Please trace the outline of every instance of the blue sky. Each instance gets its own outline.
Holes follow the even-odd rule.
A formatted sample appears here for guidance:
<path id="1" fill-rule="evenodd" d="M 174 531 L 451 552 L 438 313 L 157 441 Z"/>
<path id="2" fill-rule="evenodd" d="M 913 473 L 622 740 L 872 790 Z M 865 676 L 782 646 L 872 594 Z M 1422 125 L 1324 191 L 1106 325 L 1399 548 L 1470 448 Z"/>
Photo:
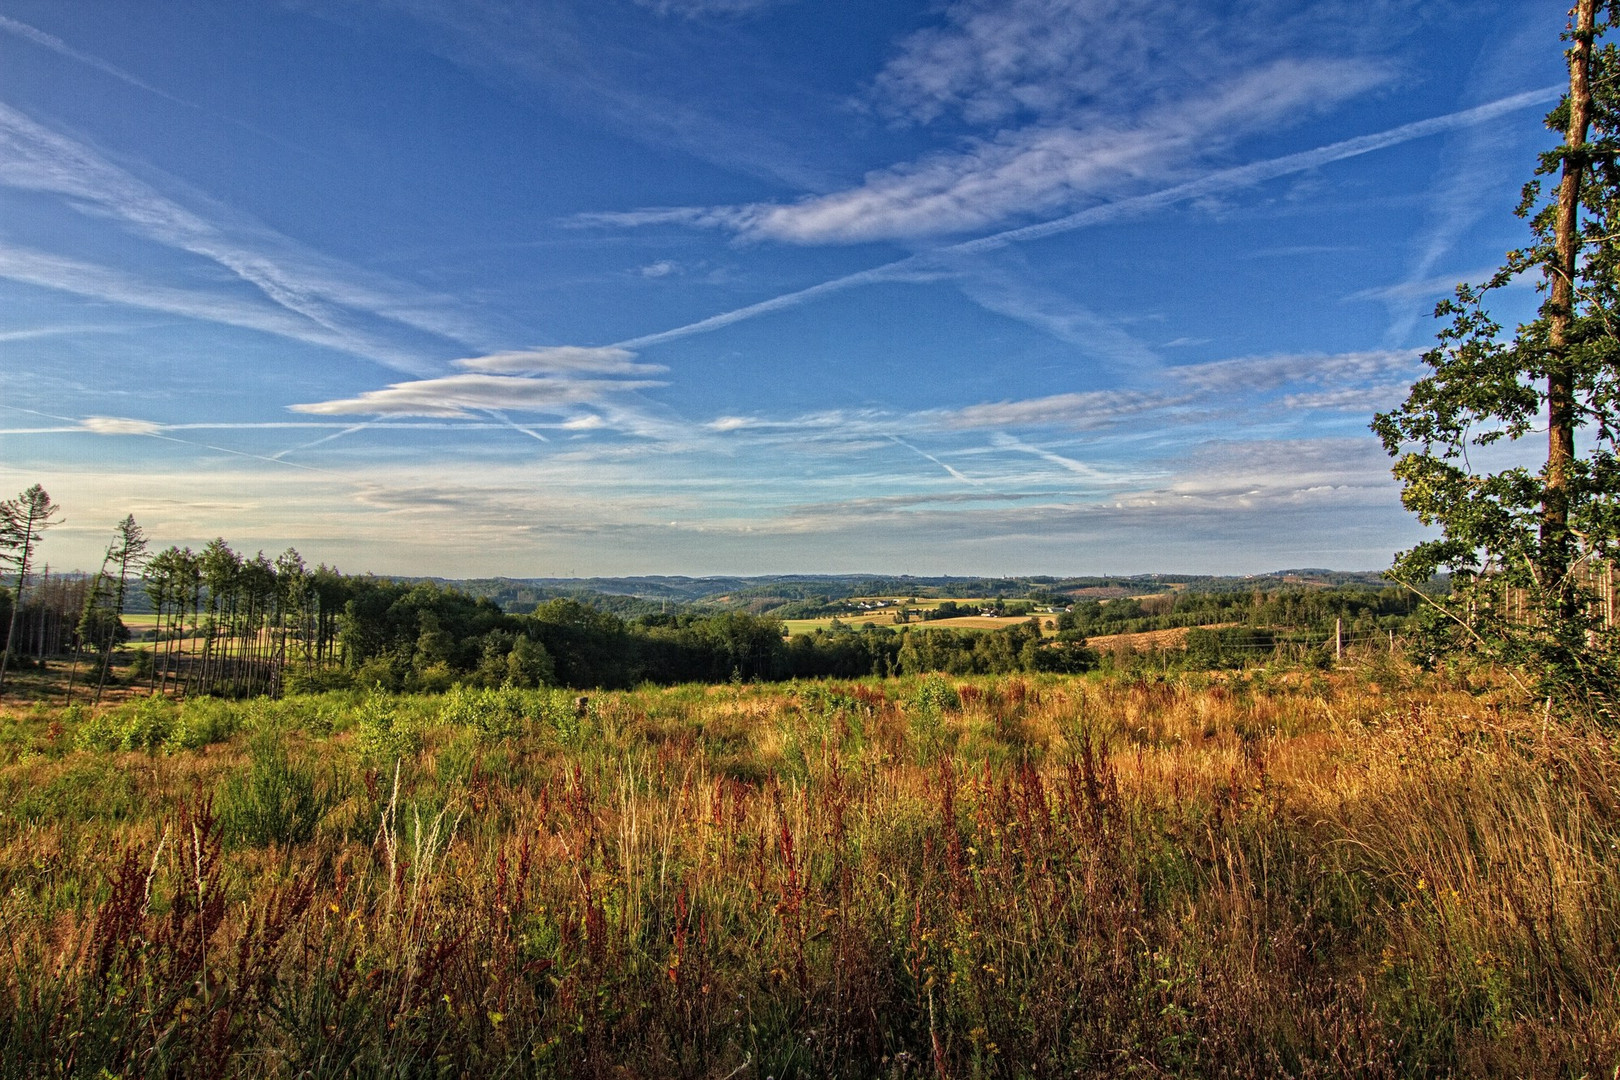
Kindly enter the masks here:
<path id="1" fill-rule="evenodd" d="M 244 550 L 299 550 L 346 570 L 455 576 L 806 572 L 1019 573 L 1252 572 L 1299 565 L 1375 569 L 1417 538 L 1367 421 L 1400 399 L 1435 328 L 1427 312 L 1460 280 L 1481 280 L 1525 234 L 1512 214 L 1561 80 L 1562 5 L 1539 0 L 1197 0 L 1161 8 L 1118 0 L 531 0 L 0 1 L 0 491 L 42 482 L 67 513 L 41 553 L 57 566 L 94 567 L 115 521 L 132 512 L 160 546 L 224 536 Z M 1510 319 L 1535 303 L 1525 287 L 1503 298 Z"/>

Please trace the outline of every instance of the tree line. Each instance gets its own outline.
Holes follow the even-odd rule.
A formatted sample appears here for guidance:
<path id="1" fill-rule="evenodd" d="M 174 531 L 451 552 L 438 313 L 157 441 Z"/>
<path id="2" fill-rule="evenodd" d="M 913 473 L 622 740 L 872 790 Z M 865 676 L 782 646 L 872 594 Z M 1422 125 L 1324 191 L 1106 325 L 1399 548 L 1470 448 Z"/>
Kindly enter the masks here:
<path id="1" fill-rule="evenodd" d="M 0 554 L 16 573 L 4 615 L 5 657 L 71 657 L 68 694 L 79 684 L 99 698 L 108 683 L 114 650 L 130 638 L 123 617 L 138 598 L 153 616 L 126 677 L 163 696 L 248 696 L 354 686 L 420 691 L 444 690 L 454 685 L 624 687 L 643 682 L 668 683 L 909 674 L 933 671 L 967 674 L 1086 669 L 1093 659 L 1082 642 L 1045 643 L 1036 621 L 987 632 L 836 629 L 787 637 L 780 619 L 741 612 L 647 612 L 631 618 L 572 597 L 553 597 L 520 614 L 447 585 L 344 574 L 324 564 L 311 568 L 297 551 L 246 556 L 218 538 L 199 551 L 173 546 L 155 553 L 133 516 L 120 521 L 95 575 L 38 580 L 31 570 L 42 530 L 55 522 L 58 509 L 38 486 L 1 506 Z"/>
<path id="2" fill-rule="evenodd" d="M 1243 592 L 1185 592 L 1148 597 L 1079 602 L 1055 618 L 1060 638 L 1078 638 L 1220 624 L 1236 624 L 1249 627 L 1320 632 L 1332 631 L 1336 623 L 1353 634 L 1406 629 L 1425 602 L 1422 595 L 1400 588 L 1303 588 L 1298 586 Z"/>
<path id="3" fill-rule="evenodd" d="M 1085 640 L 1094 635 L 1228 622 L 1261 627 L 1321 628 L 1340 620 L 1357 633 L 1409 620 L 1418 601 L 1401 590 L 1291 588 L 1242 594 L 1189 592 L 1076 603 L 1056 616 L 1057 641 L 1045 637 L 1040 616 L 992 630 L 841 626 L 788 636 L 780 618 L 738 611 L 646 610 L 574 596 L 555 596 L 518 612 L 445 583 L 347 575 L 323 564 L 311 568 L 296 550 L 248 556 L 218 538 L 199 551 L 173 546 L 153 554 L 144 531 L 131 516 L 118 523 L 96 574 L 68 577 L 31 574 L 43 531 L 56 523 L 59 509 L 38 485 L 0 505 L 0 556 L 17 574 L 0 619 L 7 632 L 4 659 L 69 657 L 68 689 L 101 695 L 109 680 L 114 650 L 130 637 L 123 620 L 132 606 L 151 616 L 125 678 L 158 694 L 247 696 L 355 686 L 416 691 L 446 690 L 454 685 L 616 687 L 655 683 L 910 675 L 937 671 L 957 675 L 1085 671 L 1099 662 Z M 936 618 L 971 612 L 948 601 L 926 615 Z M 998 599 L 990 602 L 1009 615 L 1030 605 Z"/>

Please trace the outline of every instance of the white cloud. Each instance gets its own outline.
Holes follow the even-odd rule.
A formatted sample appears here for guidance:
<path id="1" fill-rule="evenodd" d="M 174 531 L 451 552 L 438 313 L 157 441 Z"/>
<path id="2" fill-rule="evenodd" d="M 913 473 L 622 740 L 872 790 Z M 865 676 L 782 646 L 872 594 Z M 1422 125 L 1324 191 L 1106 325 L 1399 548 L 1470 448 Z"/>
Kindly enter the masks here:
<path id="1" fill-rule="evenodd" d="M 1186 386 L 1202 391 L 1225 394 L 1266 391 L 1297 383 L 1320 385 L 1357 383 L 1398 373 L 1415 372 L 1418 350 L 1372 350 L 1335 354 L 1310 353 L 1247 357 L 1172 368 L 1167 372 Z"/>
<path id="2" fill-rule="evenodd" d="M 1142 100 L 1162 100 L 1285 56 L 1326 57 L 1375 53 L 1390 46 L 1393 27 L 1416 31 L 1421 24 L 1414 0 L 1226 0 L 1145 7 L 1125 0 L 952 0 L 940 6 L 940 21 L 906 36 L 873 82 L 871 98 L 878 112 L 899 119 L 927 124 L 950 116 L 972 125 L 1004 124 L 1025 117 L 1067 116 L 1081 109 L 1118 112 L 1136 107 Z"/>
<path id="3" fill-rule="evenodd" d="M 74 468 L 58 462 L 45 469 L 11 456 L 0 464 L 0 491 L 41 480 L 65 506 L 82 508 L 52 539 L 53 566 L 94 565 L 115 518 L 132 512 L 159 544 L 198 544 L 223 534 L 240 550 L 298 548 L 309 558 L 356 571 L 451 574 L 657 573 L 809 571 L 953 573 L 1080 572 L 1177 569 L 1250 571 L 1302 565 L 1377 566 L 1417 531 L 1401 511 L 1386 460 L 1370 436 L 1362 439 L 1203 443 L 1119 475 L 1114 466 L 1064 449 L 1033 448 L 1101 471 L 1095 480 L 1021 446 L 1006 444 L 974 456 L 924 443 L 928 468 L 908 473 L 871 467 L 898 454 L 887 438 L 846 468 L 825 468 L 786 487 L 745 453 L 726 458 L 742 471 L 706 467 L 698 453 L 671 454 L 665 445 L 551 444 L 542 451 L 491 462 L 358 459 L 340 472 L 295 472 L 279 463 L 177 453 L 176 466 L 110 459 Z M 939 467 L 947 461 L 973 486 L 967 487 Z M 439 525 L 453 515 L 458 527 L 449 536 Z M 1013 458 L 1029 462 L 1033 472 L 1009 467 Z"/>
<path id="4" fill-rule="evenodd" d="M 1230 146 L 1234 138 L 1327 106 L 1366 90 L 1384 79 L 1380 70 L 1356 61 L 1280 62 L 1244 75 L 1205 95 L 1159 106 L 1135 122 L 1117 125 L 1096 117 L 1082 126 L 1042 124 L 1003 132 L 972 144 L 966 151 L 942 153 L 870 173 L 860 186 L 787 205 L 755 205 L 744 213 L 713 211 L 689 216 L 690 223 L 723 225 L 739 221 L 742 236 L 804 244 L 865 242 L 981 230 L 1020 215 L 1048 213 L 1185 175 L 1190 165 Z"/>
<path id="5" fill-rule="evenodd" d="M 1156 393 L 1125 390 L 1099 390 L 1052 395 L 1030 399 L 973 405 L 953 410 L 943 410 L 919 414 L 941 428 L 954 430 L 1053 427 L 1081 430 L 1108 426 L 1126 417 L 1171 406 L 1188 399 Z"/>
<path id="6" fill-rule="evenodd" d="M 352 415 L 470 417 L 480 412 L 497 411 L 535 412 L 559 415 L 571 412 L 572 407 L 595 403 L 607 395 L 664 385 L 658 382 L 638 381 L 549 379 L 493 374 L 462 374 L 393 384 L 383 389 L 366 391 L 354 398 L 290 405 L 292 411 L 321 415 Z"/>
<path id="7" fill-rule="evenodd" d="M 1185 505 L 1257 507 L 1304 503 L 1342 508 L 1348 504 L 1374 502 L 1388 505 L 1394 485 L 1389 473 L 1389 460 L 1370 436 L 1358 439 L 1239 440 L 1210 442 L 1196 448 L 1176 465 L 1174 478 L 1161 488 L 1133 493 L 1129 500 L 1138 504 L 1155 499 Z"/>
<path id="8" fill-rule="evenodd" d="M 620 347 L 553 346 L 500 352 L 482 356 L 454 360 L 455 366 L 482 372 L 510 374 L 551 374 L 588 373 L 610 375 L 638 375 L 659 374 L 668 370 L 664 366 L 633 362 L 636 352 Z"/>
<path id="9" fill-rule="evenodd" d="M 1488 280 L 1496 271 L 1496 267 L 1479 267 L 1469 271 L 1433 275 L 1425 278 L 1417 278 L 1390 285 L 1373 287 L 1356 291 L 1345 298 L 1352 301 L 1381 301 L 1402 313 L 1396 321 L 1409 329 L 1424 306 L 1422 302 L 1453 296 L 1458 284 L 1475 284 Z"/>
<path id="10" fill-rule="evenodd" d="M 789 309 L 832 294 L 869 284 L 934 280 L 952 273 L 939 268 L 946 263 L 960 267 L 962 258 L 1157 211 L 1216 192 L 1237 190 L 1468 126 L 1488 122 L 1511 112 L 1557 100 L 1561 88 L 1551 86 L 1502 98 L 1474 107 L 1294 153 L 1211 172 L 1200 177 L 1143 194 L 1124 197 L 1040 223 L 1010 228 L 983 237 L 962 241 L 826 281 L 673 328 L 620 342 L 621 346 L 639 348 L 716 330 L 765 314 Z M 695 224 L 733 224 L 746 221 L 747 208 L 690 209 L 653 211 Z M 635 224 L 636 212 L 625 214 L 580 215 L 571 220 L 576 224 Z"/>
<path id="11" fill-rule="evenodd" d="M 907 37 L 874 82 L 874 94 L 882 111 L 926 123 L 950 111 L 972 124 L 991 123 L 1021 114 L 1050 115 L 1085 101 L 1121 95 L 1124 75 L 1141 91 L 1151 91 L 1184 72 L 1187 60 L 1196 55 L 1199 36 L 1177 32 L 1189 5 L 1161 6 L 1148 16 L 1141 7 L 1121 0 L 1011 0 L 996 3 L 960 0 L 946 7 L 944 25 L 923 29 Z"/>
<path id="12" fill-rule="evenodd" d="M 1359 388 L 1349 388 L 1319 392 L 1288 395 L 1283 400 L 1284 406 L 1290 409 L 1305 409 L 1360 414 L 1368 414 L 1393 407 L 1405 399 L 1410 384 L 1398 383 Z"/>
<path id="13" fill-rule="evenodd" d="M 83 430 L 104 435 L 146 435 L 155 434 L 163 430 L 163 426 L 151 421 L 131 418 L 102 416 L 89 416 L 82 419 L 80 423 Z"/>
<path id="14" fill-rule="evenodd" d="M 1194 97 L 1160 104 L 1134 120 L 1121 123 L 1102 117 L 1030 125 L 971 142 L 966 150 L 944 152 L 869 173 L 859 186 L 785 205 L 759 204 L 739 207 L 661 208 L 580 217 L 579 222 L 632 226 L 674 224 L 734 230 L 744 237 L 802 244 L 852 243 L 920 237 L 986 229 L 1020 215 L 1049 213 L 1099 199 L 1116 198 L 1135 187 L 1179 179 L 1197 162 L 1229 148 L 1236 138 L 1327 107 L 1384 81 L 1383 70 L 1360 61 L 1282 61 L 1245 73 Z"/>
<path id="15" fill-rule="evenodd" d="M 1293 386 L 1322 388 L 1286 396 L 1281 403 L 1286 408 L 1371 412 L 1399 400 L 1407 384 L 1389 381 L 1392 376 L 1415 375 L 1417 350 L 1380 350 L 1337 354 L 1289 354 L 1241 358 L 1163 369 L 1179 385 L 1160 390 L 1108 389 L 1066 393 L 918 413 L 912 420 L 940 430 L 1006 430 L 1044 428 L 1083 431 L 1107 428 L 1129 420 L 1161 426 L 1168 422 L 1188 423 L 1207 417 L 1210 408 L 1231 408 L 1262 394 Z"/>

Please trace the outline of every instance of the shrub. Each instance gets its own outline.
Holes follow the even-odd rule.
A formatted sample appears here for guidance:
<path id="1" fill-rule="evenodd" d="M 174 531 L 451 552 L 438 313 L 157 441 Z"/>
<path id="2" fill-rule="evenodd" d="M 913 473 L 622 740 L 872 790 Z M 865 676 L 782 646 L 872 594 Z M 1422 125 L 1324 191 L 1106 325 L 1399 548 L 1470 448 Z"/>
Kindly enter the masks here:
<path id="1" fill-rule="evenodd" d="M 121 727 L 110 712 L 93 712 L 87 720 L 83 719 L 83 709 L 77 705 L 71 705 L 63 714 L 65 720 L 79 722 L 74 739 L 76 749 L 107 752 L 118 749 L 122 738 Z"/>
<path id="2" fill-rule="evenodd" d="M 236 772 L 225 779 L 220 801 L 220 816 L 225 839 L 235 845 L 265 846 L 271 844 L 294 845 L 309 842 L 330 804 L 329 792 L 318 790 L 314 769 L 292 762 L 279 732 L 271 730 L 256 735 L 250 750 L 250 765 L 245 775 Z"/>
<path id="3" fill-rule="evenodd" d="M 180 709 L 164 740 L 164 749 L 169 752 L 194 749 L 227 740 L 243 726 L 238 708 L 230 703 L 214 698 L 198 698 L 186 702 Z"/>
<path id="4" fill-rule="evenodd" d="M 367 756 L 386 761 L 392 761 L 415 754 L 420 747 L 420 735 L 412 726 L 400 717 L 394 700 L 379 687 L 370 692 L 359 706 L 356 726 L 360 747 Z"/>
<path id="5" fill-rule="evenodd" d="M 564 690 L 555 690 L 548 692 L 542 692 L 538 701 L 538 718 L 543 720 L 553 731 L 557 739 L 564 745 L 576 745 L 584 732 L 584 720 L 591 715 L 591 706 L 587 706 L 585 717 L 581 715 L 575 696 Z"/>
<path id="6" fill-rule="evenodd" d="M 440 723 L 471 729 L 480 739 L 493 741 L 521 734 L 525 725 L 524 695 L 512 688 L 490 689 L 472 689 L 458 683 L 446 694 L 439 711 Z"/>
<path id="7" fill-rule="evenodd" d="M 327 691 L 351 689 L 355 684 L 355 677 L 352 672 L 339 668 L 317 668 L 306 670 L 291 666 L 282 671 L 282 691 L 288 695 L 300 695 L 321 693 Z"/>
<path id="8" fill-rule="evenodd" d="M 912 702 L 913 708 L 920 713 L 938 716 L 948 710 L 957 710 L 961 708 L 961 699 L 954 687 L 944 678 L 935 676 L 921 680 Z"/>
<path id="9" fill-rule="evenodd" d="M 932 676 L 922 680 L 911 702 L 912 719 L 911 726 L 912 734 L 916 741 L 919 762 L 925 763 L 946 749 L 949 737 L 945 722 L 945 712 L 961 709 L 961 698 L 955 688 L 942 677 Z"/>

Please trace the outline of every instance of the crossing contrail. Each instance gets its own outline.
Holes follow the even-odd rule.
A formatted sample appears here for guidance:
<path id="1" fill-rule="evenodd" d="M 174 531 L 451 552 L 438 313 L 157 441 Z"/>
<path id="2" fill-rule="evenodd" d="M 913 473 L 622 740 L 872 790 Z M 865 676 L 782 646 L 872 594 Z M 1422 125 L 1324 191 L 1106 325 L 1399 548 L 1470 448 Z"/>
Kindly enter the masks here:
<path id="1" fill-rule="evenodd" d="M 670 329 L 617 342 L 613 347 L 637 349 L 708 332 L 775 311 L 791 308 L 821 297 L 863 285 L 912 279 L 951 257 L 973 255 L 1110 222 L 1223 191 L 1246 187 L 1419 139 L 1479 124 L 1521 109 L 1558 100 L 1563 87 L 1549 86 L 1505 97 L 1475 107 L 1298 152 L 1219 171 L 1154 192 L 1128 197 L 1047 221 L 933 249 Z"/>

